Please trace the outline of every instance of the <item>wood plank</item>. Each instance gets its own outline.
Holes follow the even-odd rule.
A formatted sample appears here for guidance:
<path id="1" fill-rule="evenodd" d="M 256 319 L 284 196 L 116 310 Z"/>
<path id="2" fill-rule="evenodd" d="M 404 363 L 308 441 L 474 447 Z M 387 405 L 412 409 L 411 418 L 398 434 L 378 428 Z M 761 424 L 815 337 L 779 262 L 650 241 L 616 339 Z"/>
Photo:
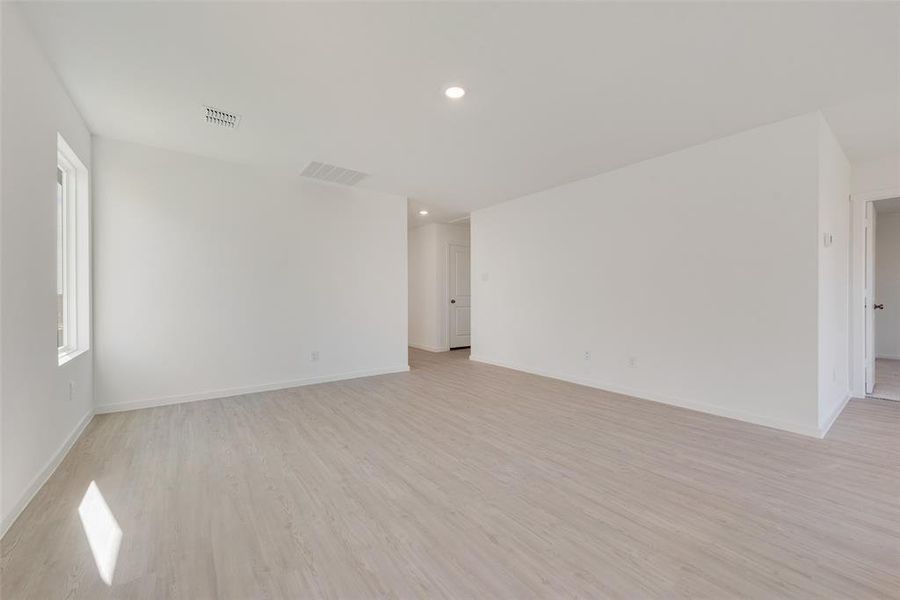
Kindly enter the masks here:
<path id="1" fill-rule="evenodd" d="M 900 598 L 900 404 L 872 399 L 852 401 L 823 441 L 469 361 L 465 351 L 437 354 L 411 349 L 410 372 L 95 417 L 73 450 L 2 540 L 0 596 L 6 598 L 181 598 L 546 597 L 674 598 L 779 597 Z M 76 509 L 91 480 L 98 484 L 124 533 L 111 588 L 99 579 Z"/>

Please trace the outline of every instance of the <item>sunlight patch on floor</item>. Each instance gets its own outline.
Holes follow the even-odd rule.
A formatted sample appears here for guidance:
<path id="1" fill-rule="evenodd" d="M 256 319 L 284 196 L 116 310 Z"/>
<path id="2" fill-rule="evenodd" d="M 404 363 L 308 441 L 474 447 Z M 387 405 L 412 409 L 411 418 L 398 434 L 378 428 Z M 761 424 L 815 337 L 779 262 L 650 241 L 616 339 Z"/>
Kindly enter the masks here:
<path id="1" fill-rule="evenodd" d="M 111 585 L 122 537 L 122 531 L 95 482 L 92 480 L 79 506 L 78 510 L 100 577 L 107 585 Z"/>

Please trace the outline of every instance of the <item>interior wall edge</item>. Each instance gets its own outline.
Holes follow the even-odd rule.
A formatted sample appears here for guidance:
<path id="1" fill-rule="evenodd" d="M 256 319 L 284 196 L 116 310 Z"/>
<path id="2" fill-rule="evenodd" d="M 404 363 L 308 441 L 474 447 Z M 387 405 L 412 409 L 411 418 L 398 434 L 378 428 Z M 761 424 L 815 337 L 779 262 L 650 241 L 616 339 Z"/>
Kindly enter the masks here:
<path id="1" fill-rule="evenodd" d="M 822 423 L 819 427 L 819 434 L 815 437 L 825 438 L 826 436 L 837 419 L 846 407 L 850 400 L 856 397 L 851 393 L 847 393 L 842 401 L 835 406 L 831 413 Z"/>
<path id="2" fill-rule="evenodd" d="M 96 414 L 105 414 L 187 403 L 206 400 L 219 399 L 255 393 L 340 381 L 380 375 L 407 372 L 411 369 L 408 364 L 383 368 L 362 370 L 330 375 L 317 376 L 288 381 L 267 383 L 228 389 L 198 392 L 178 395 L 99 405 L 96 408 Z"/>
<path id="3" fill-rule="evenodd" d="M 23 492 L 8 514 L 3 516 L 0 522 L 0 540 L 3 537 L 38 492 L 54 473 L 77 441 L 82 435 L 95 414 L 95 410 L 90 410 L 84 416 L 45 465 L 35 476 Z"/>
<path id="4" fill-rule="evenodd" d="M 841 404 L 826 427 L 812 427 L 799 423 L 771 418 L 748 412 L 730 409 L 676 397 L 662 395 L 635 388 L 612 384 L 607 382 L 570 374 L 559 373 L 494 359 L 479 355 L 471 355 L 470 360 L 572 383 L 630 397 L 637 400 L 655 402 L 722 417 L 820 439 L 824 437 L 831 425 L 849 401 L 850 396 Z"/>

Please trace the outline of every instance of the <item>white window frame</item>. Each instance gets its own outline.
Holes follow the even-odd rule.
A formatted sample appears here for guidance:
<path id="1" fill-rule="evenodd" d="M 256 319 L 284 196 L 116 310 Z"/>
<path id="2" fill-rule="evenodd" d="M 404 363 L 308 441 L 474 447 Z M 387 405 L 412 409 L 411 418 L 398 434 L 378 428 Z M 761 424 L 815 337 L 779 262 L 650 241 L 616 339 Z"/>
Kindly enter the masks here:
<path id="1" fill-rule="evenodd" d="M 64 173 L 63 206 L 63 303 L 64 345 L 58 348 L 58 364 L 62 365 L 89 350 L 91 325 L 90 320 L 90 214 L 89 171 L 62 136 L 58 134 L 57 143 L 57 166 Z"/>

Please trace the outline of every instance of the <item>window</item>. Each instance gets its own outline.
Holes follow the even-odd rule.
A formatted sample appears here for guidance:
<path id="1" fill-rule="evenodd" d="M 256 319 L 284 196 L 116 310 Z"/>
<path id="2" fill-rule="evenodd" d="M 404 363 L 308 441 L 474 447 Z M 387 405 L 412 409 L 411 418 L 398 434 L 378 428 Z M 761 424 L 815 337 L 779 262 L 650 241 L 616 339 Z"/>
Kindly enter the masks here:
<path id="1" fill-rule="evenodd" d="M 63 138 L 58 136 L 56 183 L 57 250 L 56 254 L 57 332 L 57 345 L 59 364 L 65 363 L 89 348 L 90 318 L 90 285 L 89 202 L 88 171 Z"/>

